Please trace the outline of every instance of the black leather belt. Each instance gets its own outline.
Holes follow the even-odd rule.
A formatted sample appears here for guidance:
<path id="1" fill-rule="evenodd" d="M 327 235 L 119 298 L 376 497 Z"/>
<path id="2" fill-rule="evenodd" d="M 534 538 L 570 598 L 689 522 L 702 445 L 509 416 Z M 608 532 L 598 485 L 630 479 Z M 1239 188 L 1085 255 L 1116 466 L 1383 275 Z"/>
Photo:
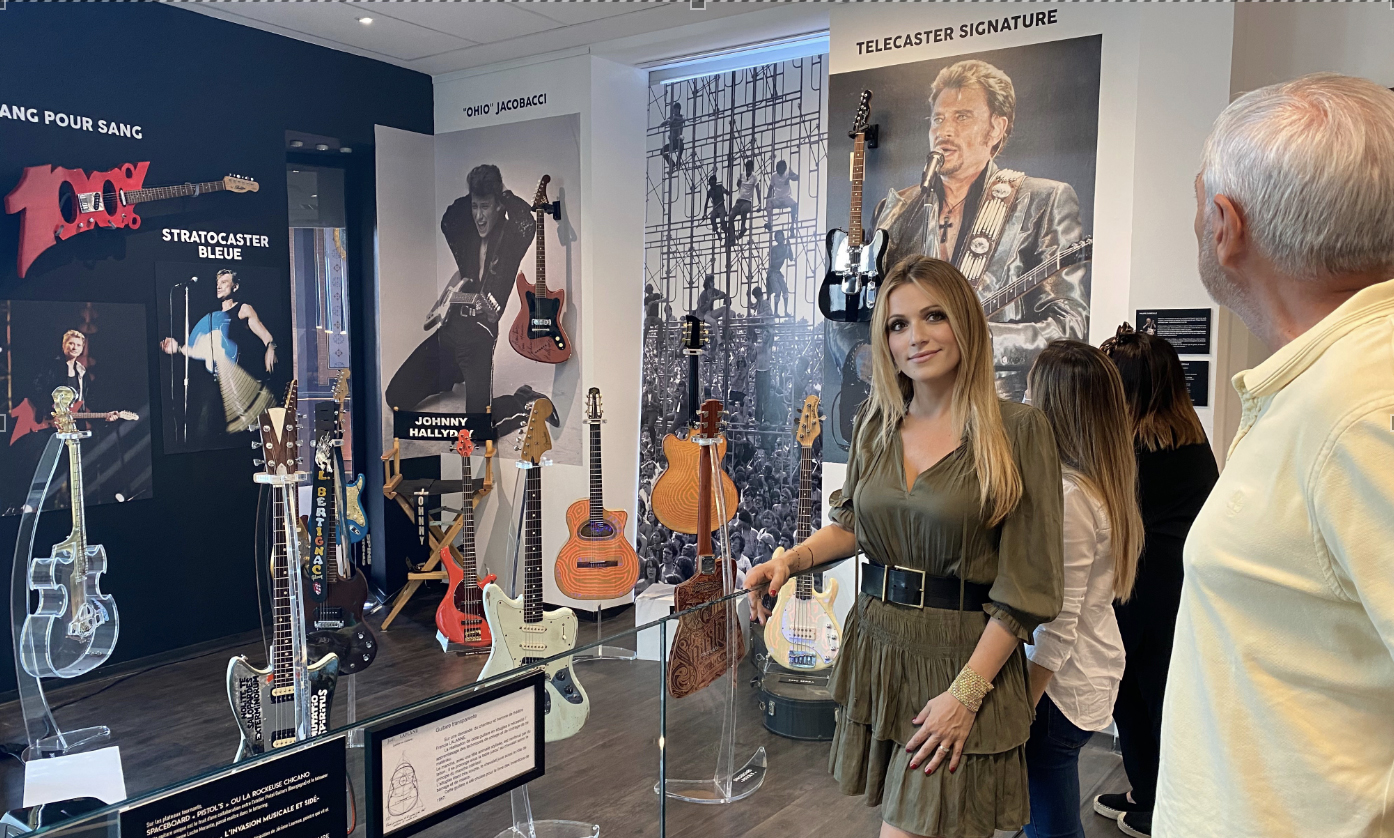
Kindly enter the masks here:
<path id="1" fill-rule="evenodd" d="M 960 610 L 960 584 L 962 584 L 962 611 L 978 611 L 990 600 L 990 584 L 961 581 L 957 578 L 930 576 L 921 570 L 884 566 L 872 560 L 862 564 L 862 577 L 861 592 L 888 602 L 918 608 L 930 607 L 951 610 Z"/>

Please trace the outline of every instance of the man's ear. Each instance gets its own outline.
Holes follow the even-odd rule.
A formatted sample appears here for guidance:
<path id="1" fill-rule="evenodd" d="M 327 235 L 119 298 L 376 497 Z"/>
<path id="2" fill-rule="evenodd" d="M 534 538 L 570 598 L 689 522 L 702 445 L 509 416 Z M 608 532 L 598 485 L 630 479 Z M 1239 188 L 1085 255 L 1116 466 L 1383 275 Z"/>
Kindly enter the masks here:
<path id="1" fill-rule="evenodd" d="M 1248 229 L 1247 220 L 1241 207 L 1227 196 L 1219 193 L 1212 200 L 1211 212 L 1214 221 L 1210 226 L 1210 232 L 1213 237 L 1217 262 L 1223 267 L 1233 267 L 1247 256 L 1252 245 L 1248 240 Z"/>
<path id="2" fill-rule="evenodd" d="M 990 119 L 993 132 L 993 138 L 989 145 L 992 146 L 1001 146 L 1007 133 L 1009 122 L 1008 118 L 1004 116 L 994 116 Z"/>

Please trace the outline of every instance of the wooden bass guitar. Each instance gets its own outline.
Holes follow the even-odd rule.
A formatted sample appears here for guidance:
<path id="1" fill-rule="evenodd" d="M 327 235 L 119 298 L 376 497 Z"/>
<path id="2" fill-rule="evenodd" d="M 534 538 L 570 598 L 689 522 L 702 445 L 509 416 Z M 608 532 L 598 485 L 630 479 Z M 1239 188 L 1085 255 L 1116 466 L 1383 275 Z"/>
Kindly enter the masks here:
<path id="1" fill-rule="evenodd" d="M 605 600 L 623 596 L 632 590 L 638 578 L 639 562 L 636 551 L 625 537 L 626 515 L 625 511 L 605 509 L 603 503 L 601 436 L 602 412 L 599 388 L 590 388 L 587 398 L 586 421 L 590 428 L 590 498 L 573 501 L 566 514 L 570 537 L 559 553 L 553 570 L 558 587 L 568 597 L 580 600 Z"/>
<path id="2" fill-rule="evenodd" d="M 681 438 L 674 434 L 665 435 L 662 445 L 667 465 L 655 483 L 651 498 L 651 506 L 659 522 L 673 531 L 688 534 L 698 534 L 698 474 L 701 470 L 700 447 L 693 438 L 690 430 L 687 438 Z M 700 360 L 706 341 L 706 323 L 690 313 L 683 318 L 683 352 L 688 357 L 687 402 L 688 422 L 696 425 L 698 409 Z M 728 517 L 720 522 L 714 495 L 709 496 L 711 521 L 723 524 L 736 515 L 739 499 L 735 484 L 723 470 L 721 474 L 721 488 Z M 723 461 L 727 448 L 725 438 L 718 433 L 716 461 Z"/>
<path id="3" fill-rule="evenodd" d="M 38 594 L 38 606 L 25 617 L 19 639 L 21 665 L 33 677 L 73 678 L 91 671 L 109 658 L 118 638 L 118 615 L 114 598 L 101 592 L 99 577 L 108 569 L 104 547 L 87 542 L 81 452 L 81 436 L 69 411 L 75 400 L 75 390 L 65 386 L 54 390 L 54 420 L 67 446 L 70 470 L 69 483 L 72 523 L 72 531 L 65 540 L 53 546 L 49 557 L 33 559 L 28 571 L 28 588 Z"/>
<path id="4" fill-rule="evenodd" d="M 816 671 L 831 667 L 839 648 L 841 633 L 833 609 L 838 587 L 836 579 L 828 579 L 824 591 L 816 591 L 812 574 L 805 573 L 785 583 L 779 592 L 772 616 L 765 624 L 765 640 L 770 656 L 780 665 L 793 670 Z M 821 432 L 818 396 L 809 395 L 805 401 L 796 430 L 796 436 L 800 449 L 800 476 L 795 546 L 807 539 L 811 532 L 813 458 L 812 447 Z M 784 551 L 780 547 L 775 556 Z"/>
<path id="5" fill-rule="evenodd" d="M 492 645 L 492 636 L 484 614 L 483 588 L 496 580 L 492 573 L 480 581 L 477 570 L 474 487 L 471 458 L 474 448 L 469 429 L 460 429 L 454 450 L 462 457 L 462 542 L 458 552 L 447 545 L 441 549 L 441 563 L 448 575 L 447 591 L 436 611 L 436 624 L 439 630 L 450 642 L 472 648 L 485 649 Z"/>
<path id="6" fill-rule="evenodd" d="M 339 658 L 332 653 L 308 663 L 305 649 L 294 641 L 303 628 L 293 620 L 294 606 L 290 581 L 292 557 L 297 553 L 296 486 L 290 483 L 271 483 L 273 540 L 271 560 L 273 635 L 268 654 L 268 666 L 262 670 L 251 665 L 244 655 L 230 659 L 226 678 L 229 701 L 242 738 L 235 760 L 285 747 L 328 731 L 333 694 L 339 673 Z M 258 425 L 265 460 L 257 460 L 269 475 L 289 475 L 296 471 L 297 430 L 296 421 L 296 383 L 293 379 L 288 388 L 284 408 L 271 408 L 261 413 Z"/>
<path id="7" fill-rule="evenodd" d="M 484 608 L 493 641 L 490 656 L 479 676 L 481 680 L 560 655 L 575 647 L 578 622 L 573 610 L 563 607 L 549 612 L 543 611 L 541 470 L 543 454 L 551 448 L 551 440 L 544 423 L 554 407 L 544 396 L 533 402 L 524 434 L 519 443 L 520 460 L 527 464 L 523 502 L 523 593 L 510 600 L 496 582 L 485 585 Z M 589 699 L 573 673 L 569 655 L 545 664 L 545 742 L 564 740 L 578 732 L 590 713 Z"/>
<path id="8" fill-rule="evenodd" d="M 544 218 L 550 210 L 559 218 L 559 205 L 548 203 L 546 190 L 551 177 L 545 174 L 539 182 L 533 207 L 536 218 L 535 248 L 536 258 L 535 282 L 529 284 L 521 271 L 515 281 L 521 308 L 509 332 L 510 344 L 523 358 L 549 364 L 560 364 L 572 356 L 572 346 L 563 326 L 565 303 L 565 289 L 549 290 L 546 283 Z"/>
<path id="9" fill-rule="evenodd" d="M 728 612 L 733 619 L 735 603 L 728 600 L 680 617 L 672 645 L 666 685 L 672 697 L 681 698 L 696 692 L 716 681 L 745 654 L 743 636 L 739 628 L 728 625 Z M 728 557 L 716 558 L 713 551 L 711 505 L 714 468 L 717 464 L 713 455 L 723 408 L 718 400 L 707 400 L 699 412 L 700 418 L 695 437 L 709 442 L 699 445 L 698 491 L 697 574 L 674 589 L 674 606 L 677 611 L 684 611 L 719 599 L 728 592 L 727 582 L 734 587 L 736 575 L 735 563 Z"/>

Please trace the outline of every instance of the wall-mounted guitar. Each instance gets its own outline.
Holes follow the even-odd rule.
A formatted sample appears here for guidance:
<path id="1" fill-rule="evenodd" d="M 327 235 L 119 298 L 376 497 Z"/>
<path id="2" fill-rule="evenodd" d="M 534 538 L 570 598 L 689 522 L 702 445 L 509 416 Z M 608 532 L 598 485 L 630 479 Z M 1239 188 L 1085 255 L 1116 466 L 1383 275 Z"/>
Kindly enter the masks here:
<path id="1" fill-rule="evenodd" d="M 697 497 L 702 448 L 693 438 L 695 432 L 689 431 L 688 438 L 684 439 L 670 433 L 663 438 L 663 449 L 668 465 L 655 483 L 650 506 L 661 523 L 673 531 L 688 534 L 699 534 Z M 697 422 L 700 360 L 705 345 L 706 323 L 690 313 L 683 318 L 683 350 L 689 361 L 687 388 L 689 420 L 694 426 Z M 723 470 L 720 476 L 727 518 L 719 521 L 714 496 L 709 496 L 710 520 L 722 525 L 736 514 L 739 500 L 735 484 Z M 727 448 L 727 440 L 718 433 L 719 440 L 716 444 L 716 460 L 723 461 Z"/>
<path id="2" fill-rule="evenodd" d="M 733 662 L 744 657 L 744 640 L 740 631 L 729 632 L 728 609 L 734 609 L 734 603 L 727 601 L 680 617 L 670 653 L 667 686 L 672 697 L 679 698 L 695 693 L 719 679 Z M 717 559 L 714 554 L 712 539 L 713 521 L 710 511 L 713 499 L 713 450 L 718 446 L 713 443 L 700 445 L 698 474 L 697 517 L 697 574 L 674 589 L 674 608 L 683 611 L 717 600 L 726 593 L 725 581 L 728 577 L 734 585 L 736 570 L 729 556 Z M 723 406 L 718 400 L 707 400 L 699 411 L 699 423 L 694 435 L 698 439 L 710 441 L 718 438 Z M 735 649 L 730 648 L 730 637 L 734 637 Z"/>
<path id="3" fill-rule="evenodd" d="M 18 260 L 18 274 L 22 279 L 35 259 L 44 251 L 58 242 L 98 227 L 139 229 L 141 220 L 134 210 L 135 203 L 200 195 L 215 191 L 256 192 L 260 186 L 252 179 L 230 175 L 216 181 L 149 188 L 143 188 L 149 162 L 125 164 L 109 171 L 93 173 L 44 165 L 25 168 L 17 185 L 5 198 L 5 212 L 22 213 Z"/>
<path id="4" fill-rule="evenodd" d="M 535 281 L 530 285 L 520 271 L 516 280 L 516 288 L 521 307 L 510 329 L 509 338 L 511 346 L 524 358 L 548 364 L 559 364 L 571 357 L 572 348 L 570 340 L 563 328 L 565 289 L 549 290 L 546 283 L 545 238 L 544 220 L 548 213 L 560 220 L 560 202 L 549 203 L 547 199 L 547 185 L 550 181 L 550 175 L 543 175 L 539 183 L 533 205 L 536 224 L 535 240 L 536 266 Z"/>
<path id="5" fill-rule="evenodd" d="M 782 666 L 793 670 L 816 671 L 832 666 L 840 644 L 840 630 L 832 607 L 838 588 L 836 579 L 828 578 L 825 590 L 819 592 L 814 589 L 812 574 L 805 573 L 788 582 L 780 589 L 772 617 L 765 625 L 765 641 L 771 657 Z M 794 544 L 802 543 L 811 534 L 812 482 L 814 467 L 812 447 L 821 432 L 818 396 L 809 395 L 805 401 L 796 430 L 796 436 L 800 449 L 800 476 L 797 521 Z M 784 552 L 781 547 L 776 553 L 776 557 Z"/>
<path id="6" fill-rule="evenodd" d="M 522 542 L 523 551 L 522 594 L 510 600 L 496 582 L 484 588 L 484 609 L 493 641 L 490 656 L 479 676 L 481 680 L 518 668 L 529 666 L 574 648 L 577 636 L 577 619 L 572 609 L 562 608 L 543 613 L 541 470 L 543 454 L 551 449 L 551 438 L 544 424 L 554 407 L 544 396 L 533 403 L 522 439 L 518 445 L 520 461 L 527 463 L 524 492 Z M 577 733 L 587 719 L 590 707 L 587 695 L 572 671 L 572 659 L 566 656 L 546 665 L 545 720 L 545 742 L 559 741 Z"/>
<path id="7" fill-rule="evenodd" d="M 87 543 L 80 443 L 84 434 L 78 431 L 69 410 L 75 399 L 75 390 L 61 386 L 52 393 L 55 404 L 54 417 L 60 434 L 64 434 L 69 456 L 72 533 L 53 547 L 49 557 L 34 559 L 28 571 L 28 588 L 38 594 L 38 607 L 24 619 L 20 639 L 21 662 L 26 672 L 36 677 L 74 678 L 90 671 L 110 658 L 118 637 L 118 615 L 113 597 L 101 593 L 98 577 L 108 569 L 104 547 Z"/>
<path id="8" fill-rule="evenodd" d="M 55 427 L 55 419 L 51 417 L 43 420 L 39 419 L 38 412 L 27 397 L 22 402 L 10 411 L 10 415 L 15 421 L 11 432 L 10 445 L 29 433 Z M 83 400 L 73 400 L 68 416 L 73 420 L 107 420 L 108 413 L 103 412 L 82 412 Z M 137 421 L 140 417 L 134 412 L 122 410 L 115 412 L 120 420 Z"/>
<path id="9" fill-rule="evenodd" d="M 1005 310 L 1011 303 L 1025 295 L 1065 268 L 1092 260 L 1092 235 L 1072 244 L 1058 248 L 1056 252 L 1036 267 L 1025 273 L 1001 289 L 988 295 L 982 302 L 984 312 L 989 319 Z"/>
<path id="10" fill-rule="evenodd" d="M 480 581 L 478 574 L 476 552 L 474 487 L 471 458 L 475 448 L 469 429 L 460 429 L 457 434 L 455 449 L 462 459 L 462 485 L 463 500 L 460 513 L 463 519 L 461 531 L 462 542 L 457 555 L 448 544 L 441 549 L 441 563 L 448 575 L 447 591 L 436 611 L 436 624 L 439 630 L 450 642 L 481 651 L 492 646 L 492 637 L 485 616 L 482 589 L 497 579 L 492 573 Z"/>
<path id="11" fill-rule="evenodd" d="M 297 491 L 294 483 L 271 483 L 273 543 L 271 557 L 273 632 L 266 669 L 254 668 L 244 655 L 231 658 L 227 671 L 228 698 L 241 735 L 236 760 L 287 746 L 328 731 L 331 703 L 339 672 L 339 659 L 333 652 L 309 664 L 304 643 L 295 642 L 304 628 L 294 617 L 296 611 L 290 571 L 298 537 L 295 512 Z M 265 474 L 284 478 L 297 470 L 296 381 L 292 380 L 288 387 L 284 408 L 269 408 L 259 418 L 260 443 L 265 459 L 254 461 L 264 466 Z"/>
<path id="12" fill-rule="evenodd" d="M 342 459 L 340 445 L 342 437 L 342 401 L 340 394 L 346 383 L 346 373 L 341 372 L 335 386 L 336 403 L 320 402 L 315 410 L 316 472 L 312 501 L 311 525 L 314 529 L 312 562 L 319 562 L 323 568 L 324 596 L 316 601 L 312 583 L 306 587 L 312 594 L 305 604 L 309 658 L 317 660 L 331 653 L 338 655 L 340 675 L 351 675 L 366 669 L 376 657 L 378 645 L 362 614 L 369 592 L 366 576 L 349 559 L 349 550 L 341 512 L 345 507 Z"/>
<path id="13" fill-rule="evenodd" d="M 848 322 L 866 322 L 870 320 L 877 288 L 884 274 L 884 255 L 887 244 L 887 233 L 881 229 L 874 230 L 870 242 L 866 241 L 862 220 L 862 200 L 866 147 L 876 147 L 876 126 L 868 126 L 871 90 L 863 90 L 850 134 L 854 142 L 851 158 L 851 198 L 848 230 L 831 229 L 826 238 L 829 267 L 819 291 L 818 306 L 824 317 L 830 320 Z"/>

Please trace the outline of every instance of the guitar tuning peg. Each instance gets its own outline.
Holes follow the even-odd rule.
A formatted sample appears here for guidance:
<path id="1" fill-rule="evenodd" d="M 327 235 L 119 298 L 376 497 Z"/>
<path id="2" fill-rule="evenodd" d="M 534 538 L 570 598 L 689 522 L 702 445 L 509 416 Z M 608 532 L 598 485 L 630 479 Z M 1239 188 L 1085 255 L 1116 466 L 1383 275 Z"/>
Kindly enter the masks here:
<path id="1" fill-rule="evenodd" d="M 255 459 L 252 461 L 255 466 L 261 466 L 265 465 L 265 460 L 259 459 Z"/>
<path id="2" fill-rule="evenodd" d="M 251 443 L 251 448 L 255 450 L 262 448 L 262 442 L 253 440 Z"/>

